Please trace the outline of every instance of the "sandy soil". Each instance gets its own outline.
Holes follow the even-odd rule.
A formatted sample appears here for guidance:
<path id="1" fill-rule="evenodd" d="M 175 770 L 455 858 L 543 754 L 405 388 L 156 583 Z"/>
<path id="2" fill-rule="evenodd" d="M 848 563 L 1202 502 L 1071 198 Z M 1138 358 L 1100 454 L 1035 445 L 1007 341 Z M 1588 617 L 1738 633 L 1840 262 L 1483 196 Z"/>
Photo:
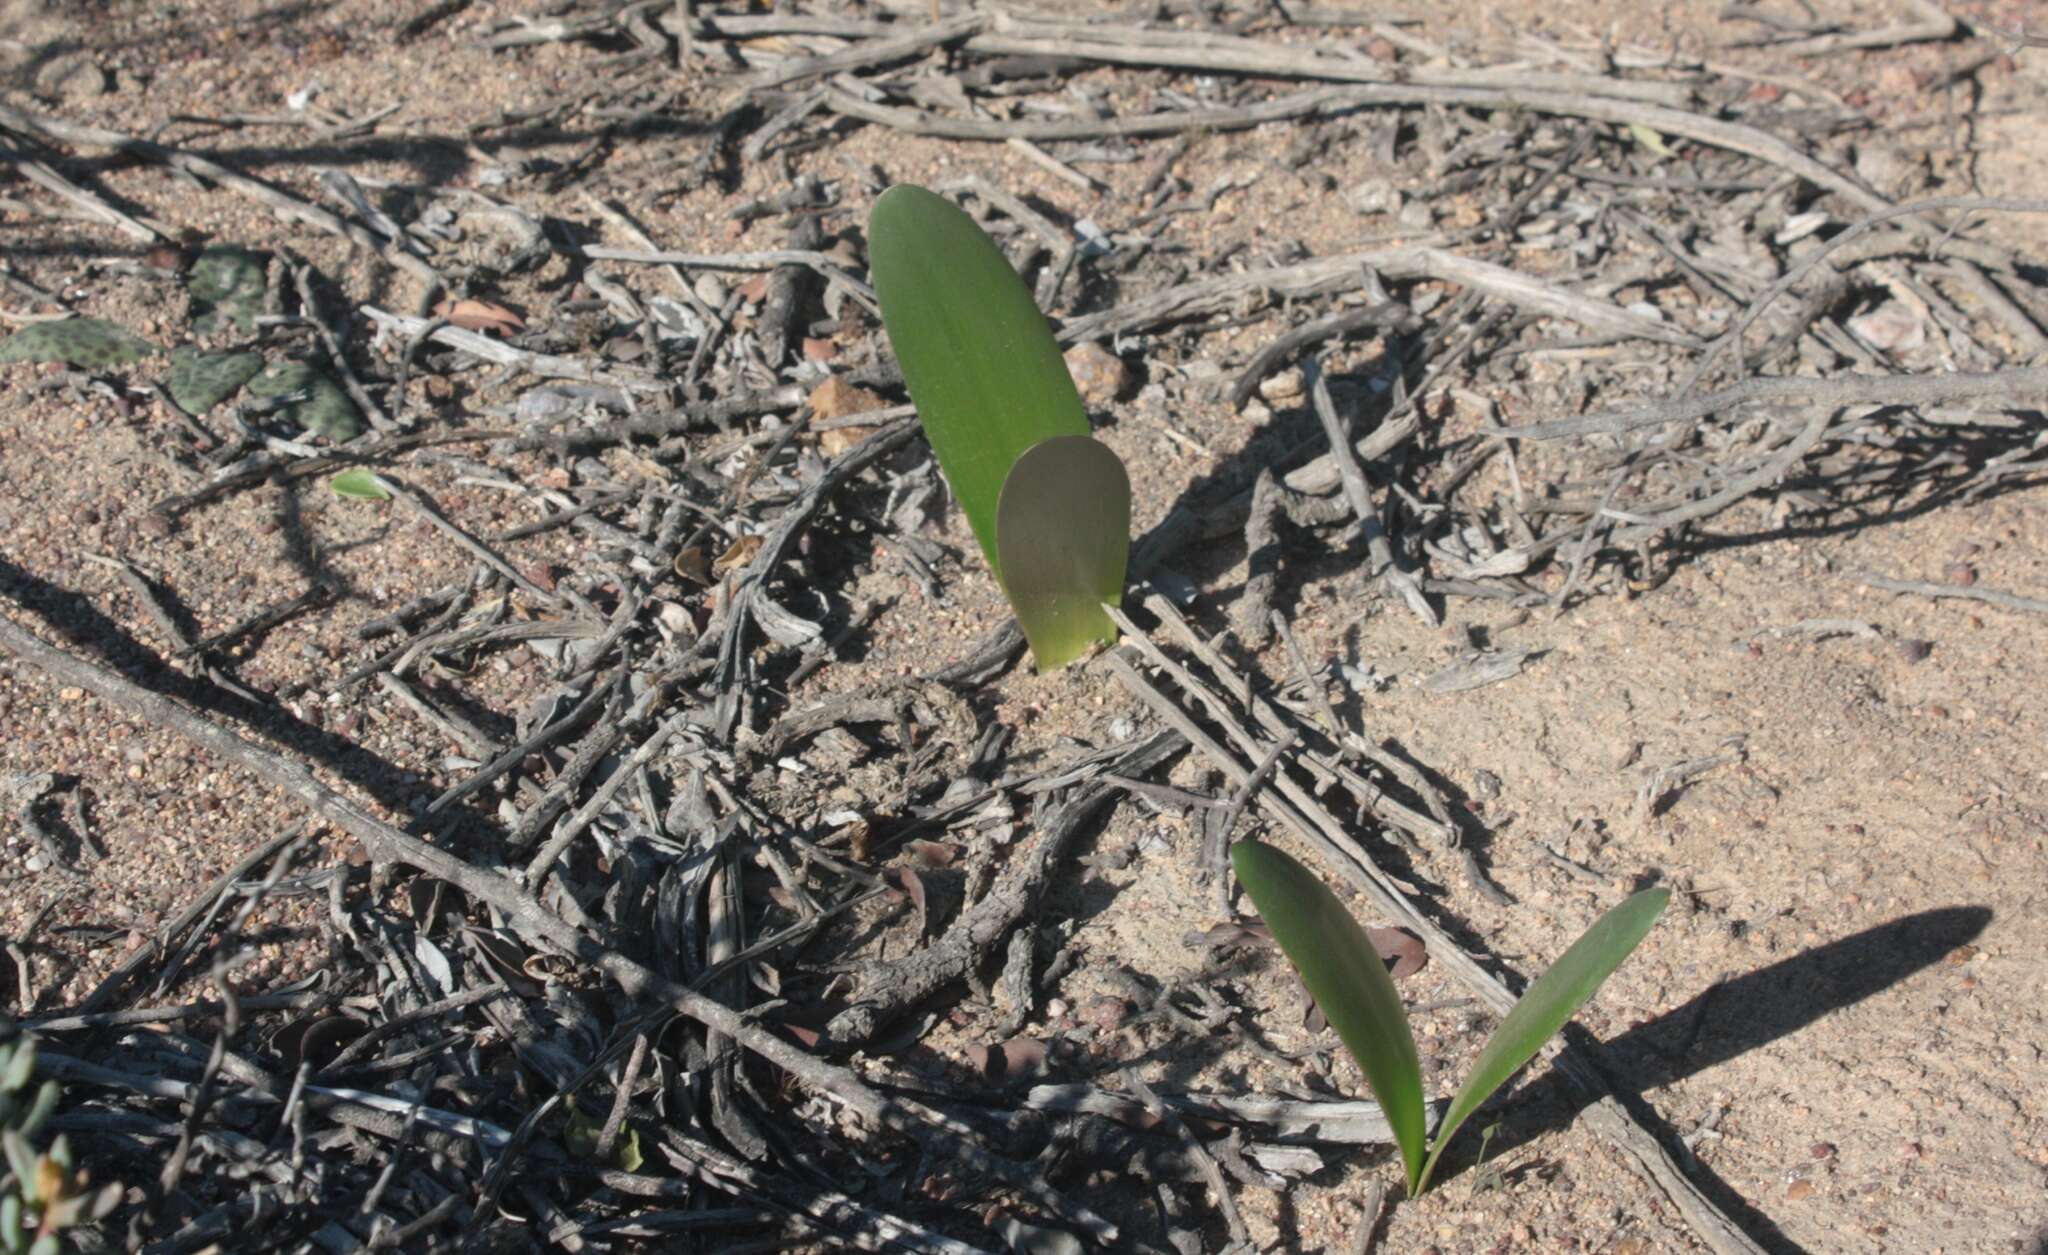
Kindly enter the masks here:
<path id="1" fill-rule="evenodd" d="M 1859 581 L 1858 573 L 2048 590 L 2048 496 L 2033 488 L 1958 506 L 1807 526 L 1755 506 L 1718 519 L 1671 553 L 1644 589 L 1603 573 L 1597 595 L 1561 617 L 1453 600 L 1438 632 L 1374 596 L 1353 554 L 1290 558 L 1281 593 L 1307 653 L 1389 678 L 1383 690 L 1336 694 L 1365 735 L 1426 766 L 1468 810 L 1505 908 L 1476 896 L 1443 851 L 1403 870 L 1469 937 L 1526 975 L 1631 887 L 1656 879 L 1682 890 L 1667 921 L 1582 1016 L 1659 1134 L 1688 1140 L 1709 1189 L 1778 1249 L 1855 1252 L 2048 1251 L 2048 898 L 2048 788 L 2039 693 L 2048 680 L 2048 619 L 1976 604 L 1894 596 Z M 170 645 L 105 555 L 127 559 L 171 589 L 204 634 L 325 581 L 338 604 L 272 630 L 239 658 L 237 676 L 276 704 L 229 715 L 397 817 L 445 784 L 446 740 L 373 689 L 329 701 L 328 687 L 365 655 L 355 627 L 466 572 L 468 559 L 426 524 L 352 508 L 314 481 L 241 493 L 165 526 L 147 507 L 190 485 L 164 455 L 173 423 L 160 407 L 48 387 L 36 367 L 0 366 L 0 585 L 8 617 L 146 675 Z M 399 40 L 385 3 L 8 4 L 0 10 L 0 86 L 8 103 L 199 148 L 311 197 L 323 163 L 368 179 L 461 183 L 476 173 L 460 137 L 472 122 L 576 88 L 594 54 L 562 43 L 494 55 L 467 36 L 530 5 L 484 0 L 415 40 Z M 11 1012 L 62 1008 L 217 873 L 299 817 L 285 800 L 172 738 L 0 658 L 0 770 L 75 778 L 106 856 L 79 883 L 32 869 L 28 836 L 0 827 L 0 936 L 13 937 L 51 901 L 55 942 L 33 954 L 33 990 L 0 976 Z M 1982 99 L 1927 87 L 1979 47 L 1945 43 L 1804 60 L 1721 46 L 1754 28 L 1716 21 L 1719 4 L 1604 5 L 1571 0 L 1526 23 L 1494 5 L 1446 5 L 1425 29 L 1475 50 L 1595 32 L 1821 85 L 1862 105 L 1926 166 L 1929 193 L 2048 195 L 2048 52 L 2026 49 L 1981 73 Z M 1027 1032 L 1056 1039 L 1097 999 L 1198 980 L 1225 983 L 1253 1009 L 1250 1031 L 1283 1052 L 1307 1048 L 1298 993 L 1268 959 L 1217 968 L 1182 939 L 1217 922 L 1210 894 L 1191 878 L 1198 835 L 1186 823 L 1123 805 L 1049 904 L 1081 958 Z M 1683 1225 L 1578 1121 L 1570 1088 L 1539 1064 L 1500 1113 L 1491 1190 L 1467 1173 L 1384 1222 L 1384 1251 L 1695 1250 Z M 1177 169 L 1195 187 L 1241 179 L 1210 214 L 1157 227 L 1190 264 L 1267 249 L 1276 230 L 1314 254 L 1345 248 L 1362 230 L 1340 192 L 1375 173 L 1357 129 L 1341 127 L 1310 169 L 1287 167 L 1285 131 L 1197 137 Z M 1195 383 L 1243 360 L 1272 329 L 1260 324 L 1132 354 L 1146 381 L 1176 381 L 1169 402 L 1130 400 L 1106 416 L 1105 440 L 1139 467 L 1139 527 L 1248 446 L 1258 425 Z M 779 161 L 748 164 L 735 188 L 677 185 L 673 159 L 704 140 L 686 132 L 621 142 L 582 187 L 629 205 L 664 247 L 709 251 L 779 246 L 775 220 L 734 228 L 728 208 L 786 185 Z M 175 313 L 175 285 L 135 266 L 140 248 L 109 230 L 0 211 L 6 267 L 73 308 L 150 332 Z M 1149 162 L 1090 168 L 1111 190 L 1089 197 L 1014 152 L 850 129 L 787 164 L 835 180 L 862 163 L 903 181 L 970 173 L 1117 230 Z M 147 165 L 103 162 L 92 175 L 127 207 L 212 239 L 295 252 L 336 277 L 355 300 L 405 309 L 403 284 L 339 242 Z M 974 562 L 953 565 L 933 605 L 900 567 L 876 560 L 860 592 L 895 599 L 853 661 L 830 666 L 796 698 L 815 697 L 960 654 L 1004 608 Z M 1385 1156 L 1331 1154 L 1328 1168 L 1281 1191 L 1241 1190 L 1238 1204 L 1267 1250 L 1348 1250 L 1370 1182 L 1395 1177 Z M 1014 671 L 974 704 L 1019 726 L 1018 754 L 1045 753 L 1137 713 L 1106 676 L 1088 668 L 1050 677 Z M 1201 1045 L 1139 1027 L 1089 1042 L 1076 1066 L 1138 1065 L 1159 1086 L 1230 1092 L 1274 1078 L 1229 1032 Z M 274 113 L 309 86 L 332 108 L 401 107 L 374 135 L 310 149 L 303 130 L 172 123 L 178 116 Z M 265 909 L 272 936 L 252 984 L 300 977 L 324 960 L 316 907 L 288 900 Z M 451 465 L 420 462 L 404 472 L 468 528 L 487 535 L 526 519 Z M 1182 563 L 1199 626 L 1221 632 L 1246 575 L 1242 545 L 1230 540 Z M 1474 692 L 1436 696 L 1416 683 L 1472 643 L 1538 651 L 1522 676 Z M 1432 1083 L 1447 1092 L 1483 1036 L 1469 1006 L 1417 1018 Z M 459 688 L 493 697 L 477 717 L 504 728 L 545 676 L 523 653 Z M 907 1066 L 945 1072 L 992 1029 L 1000 1009 L 965 1005 Z M 1650 772 L 1740 744 L 1741 754 L 1653 812 L 1637 799 Z M 590 143 L 578 123 L 496 153 L 566 163 Z M 510 547 L 518 564 L 574 568 L 581 542 L 557 532 Z M 540 318 L 569 294 L 555 269 L 499 296 Z M 522 205 L 594 224 L 580 191 L 526 190 Z M 420 382 L 414 400 L 433 411 L 502 403 L 510 389 L 435 396 Z M 1813 618 L 1865 621 L 1876 637 L 1769 634 Z M 1461 991 L 1433 967 L 1404 990 L 1412 1003 L 1455 1001 Z M 679 82 L 679 112 L 710 108 L 716 85 Z M 2015 247 L 2039 241 L 2038 219 L 1995 227 Z M 934 534 L 959 555 L 974 547 L 957 516 Z M 2016 25 L 2029 5 L 1953 6 Z M 1277 681 L 1292 671 L 1277 648 L 1251 661 Z M 832 229 L 855 232 L 866 204 L 856 192 Z M 1348 1062 L 1336 1063 L 1328 1090 L 1363 1090 Z M 1450 196 L 1436 210 L 1455 226 L 1478 209 Z M 1871 6 L 1814 6 L 1868 27 Z M 1216 785 L 1192 759 L 1173 782 Z M 847 336 L 849 363 L 880 348 Z"/>

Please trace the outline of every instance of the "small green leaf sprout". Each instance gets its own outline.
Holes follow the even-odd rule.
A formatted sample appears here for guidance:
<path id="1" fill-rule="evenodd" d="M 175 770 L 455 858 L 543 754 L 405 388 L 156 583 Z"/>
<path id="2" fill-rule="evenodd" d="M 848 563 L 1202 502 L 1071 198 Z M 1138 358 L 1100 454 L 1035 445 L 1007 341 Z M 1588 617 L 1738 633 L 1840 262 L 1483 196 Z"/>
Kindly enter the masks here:
<path id="1" fill-rule="evenodd" d="M 0 1253 L 7 1255 L 57 1255 L 61 1248 L 59 1235 L 67 1228 L 104 1219 L 120 1203 L 124 1190 L 114 1183 L 89 1192 L 85 1174 L 78 1171 L 66 1138 L 60 1134 L 45 1152 L 37 1149 L 34 1141 L 55 1112 L 62 1095 L 57 1082 L 47 1079 L 31 1092 L 35 1068 L 35 1039 L 25 1037 L 0 1045 Z"/>
<path id="2" fill-rule="evenodd" d="M 1295 859 L 1261 842 L 1243 841 L 1231 849 L 1234 871 L 1322 1012 L 1360 1066 L 1390 1126 L 1403 1163 L 1410 1197 L 1419 1196 L 1427 1187 L 1444 1149 L 1465 1121 L 1542 1048 L 1642 941 L 1668 902 L 1670 890 L 1661 888 L 1641 891 L 1601 916 L 1523 995 L 1498 1026 L 1429 1141 L 1420 1067 L 1399 995 L 1367 935 L 1324 882 Z"/>
<path id="3" fill-rule="evenodd" d="M 394 494 L 386 483 L 373 472 L 365 468 L 357 467 L 337 474 L 330 481 L 330 488 L 336 495 L 350 499 L 381 501 L 391 499 Z"/>
<path id="4" fill-rule="evenodd" d="M 1071 376 L 1042 313 L 998 247 L 965 212 L 924 188 L 899 184 L 877 200 L 869 226 L 870 270 L 890 341 L 933 451 L 1025 633 L 1040 671 L 1057 670 L 1116 634 L 1101 604 L 1120 602 L 1129 547 L 1130 485 L 1122 463 L 1109 449 L 1095 442 Z"/>

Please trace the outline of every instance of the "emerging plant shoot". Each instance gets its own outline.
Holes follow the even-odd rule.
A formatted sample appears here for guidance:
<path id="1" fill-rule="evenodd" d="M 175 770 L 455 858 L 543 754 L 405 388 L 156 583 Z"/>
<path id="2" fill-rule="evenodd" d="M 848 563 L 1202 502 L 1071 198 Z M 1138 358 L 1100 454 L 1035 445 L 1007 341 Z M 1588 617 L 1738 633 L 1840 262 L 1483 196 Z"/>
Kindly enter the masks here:
<path id="1" fill-rule="evenodd" d="M 1027 288 L 992 240 L 959 207 L 920 187 L 899 184 L 877 200 L 869 226 L 870 269 L 889 339 L 933 451 L 1027 637 L 1039 670 L 1058 669 L 1116 634 L 1101 604 L 1120 602 L 1129 544 L 1130 487 L 1121 460 L 1091 437 L 1089 423 L 1057 343 Z"/>
<path id="2" fill-rule="evenodd" d="M 1244 840 L 1231 849 L 1232 865 L 1263 919 L 1323 1013 L 1360 1066 L 1387 1119 L 1402 1158 L 1410 1197 L 1423 1193 L 1446 1146 L 1462 1124 L 1554 1035 L 1643 940 L 1670 898 L 1668 888 L 1641 891 L 1600 917 L 1523 995 L 1498 1026 L 1428 1143 L 1423 1085 L 1413 1038 L 1394 984 L 1366 934 L 1322 880 L 1293 858 L 1263 843 Z"/>

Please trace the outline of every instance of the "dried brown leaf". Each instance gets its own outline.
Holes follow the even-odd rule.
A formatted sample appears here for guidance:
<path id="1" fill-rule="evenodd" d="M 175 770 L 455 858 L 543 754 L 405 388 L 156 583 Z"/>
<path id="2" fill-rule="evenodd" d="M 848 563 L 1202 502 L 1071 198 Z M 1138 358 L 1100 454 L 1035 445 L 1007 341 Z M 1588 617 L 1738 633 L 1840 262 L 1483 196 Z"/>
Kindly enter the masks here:
<path id="1" fill-rule="evenodd" d="M 914 840 L 906 844 L 908 850 L 919 863 L 929 868 L 945 868 L 955 861 L 959 853 L 959 847 L 946 843 L 924 840 Z"/>
<path id="2" fill-rule="evenodd" d="M 974 1045 L 967 1048 L 966 1057 L 970 1066 L 985 1079 L 998 1084 L 1007 1084 L 1035 1078 L 1044 1074 L 1047 1054 L 1045 1042 L 1025 1037 L 1016 1037 L 993 1046 Z"/>
<path id="3" fill-rule="evenodd" d="M 763 538 L 760 534 L 741 535 L 711 565 L 711 571 L 714 577 L 720 578 L 747 565 L 762 547 Z"/>
<path id="4" fill-rule="evenodd" d="M 526 326 L 517 313 L 501 305 L 471 298 L 441 301 L 434 308 L 435 314 L 464 329 L 482 333 L 495 333 L 508 336 L 524 330 Z"/>
<path id="5" fill-rule="evenodd" d="M 1382 959 L 1392 965 L 1390 974 L 1393 979 L 1400 980 L 1421 970 L 1427 963 L 1428 955 L 1424 943 L 1404 930 L 1392 928 L 1367 928 L 1368 936 Z"/>
<path id="6" fill-rule="evenodd" d="M 673 569 L 679 577 L 701 585 L 709 585 L 714 581 L 702 546 L 689 546 L 679 552 L 673 562 Z"/>

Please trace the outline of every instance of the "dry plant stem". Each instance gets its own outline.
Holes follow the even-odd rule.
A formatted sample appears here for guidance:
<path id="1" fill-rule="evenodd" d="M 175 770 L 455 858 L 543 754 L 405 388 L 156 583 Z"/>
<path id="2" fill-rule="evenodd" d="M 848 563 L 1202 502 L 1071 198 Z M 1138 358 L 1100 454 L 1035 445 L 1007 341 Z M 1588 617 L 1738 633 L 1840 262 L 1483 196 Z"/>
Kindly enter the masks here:
<path id="1" fill-rule="evenodd" d="M 988 24 L 988 16 L 977 13 L 969 13 L 886 38 L 871 39 L 826 56 L 797 60 L 758 75 L 745 84 L 746 90 L 754 92 L 780 87 L 806 79 L 887 64 L 913 56 L 932 48 L 955 42 L 980 31 Z"/>
<path id="2" fill-rule="evenodd" d="M 1261 790 L 1256 800 L 1328 862 L 1343 879 L 1364 894 L 1381 914 L 1421 937 L 1431 954 L 1498 1015 L 1505 1015 L 1517 999 L 1507 987 L 1411 902 L 1321 803 L 1283 777 L 1276 781 L 1280 791 Z M 1581 1047 L 1568 1044 L 1557 1056 L 1557 1067 L 1593 1100 L 1585 1110 L 1586 1121 L 1625 1154 L 1674 1203 L 1701 1241 L 1720 1255 L 1762 1255 L 1762 1250 L 1682 1173 L 1655 1137 L 1642 1127 L 1613 1096 L 1605 1079 Z M 1142 647 L 1156 657 L 1163 657 L 1136 626 L 1123 618 L 1119 623 L 1130 643 L 1104 653 L 1103 659 L 1124 685 L 1207 755 L 1235 783 L 1247 778 L 1247 769 L 1134 667 L 1125 650 Z"/>
<path id="3" fill-rule="evenodd" d="M 389 672 L 377 672 L 374 678 L 387 693 L 463 748 L 464 753 L 476 758 L 488 759 L 498 751 L 498 745 L 479 727 L 466 717 L 440 709 L 403 680 Z"/>
<path id="4" fill-rule="evenodd" d="M 1088 818 L 1117 795 L 1118 789 L 1106 783 L 1092 783 L 1038 815 L 1037 840 L 1031 850 L 1019 851 L 981 900 L 965 911 L 937 943 L 899 959 L 865 968 L 861 999 L 834 1017 L 825 1028 L 826 1039 L 837 1049 L 853 1049 L 869 1041 L 891 1018 L 976 971 L 1035 908 L 1054 867 Z M 1183 747 L 1178 736 L 1157 733 L 1119 757 L 1109 770 L 1116 774 L 1140 774 L 1152 769 Z"/>
<path id="5" fill-rule="evenodd" d="M 100 666 L 45 643 L 10 620 L 0 616 L 0 646 L 65 682 L 84 688 L 128 714 L 181 735 L 221 759 L 239 765 L 362 842 L 375 860 L 412 865 L 496 909 L 522 941 L 567 955 L 600 970 L 632 997 L 658 1000 L 688 1018 L 728 1036 L 816 1091 L 831 1094 L 870 1126 L 883 1127 L 968 1158 L 1058 1214 L 1088 1229 L 1098 1240 L 1114 1240 L 1115 1226 L 1089 1209 L 1065 1199 L 1026 1168 L 982 1151 L 972 1130 L 946 1114 L 913 1101 L 881 1095 L 850 1071 L 812 1056 L 726 1006 L 674 982 L 578 932 L 508 877 L 472 866 L 454 854 L 393 827 L 319 782 L 306 768 Z"/>
<path id="6" fill-rule="evenodd" d="M 1377 1233 L 1386 1193 L 1385 1182 L 1375 1177 L 1368 1186 L 1365 1200 L 1360 1207 L 1360 1224 L 1350 1248 L 1350 1255 L 1370 1255 L 1376 1243 Z"/>
<path id="7" fill-rule="evenodd" d="M 1441 798 L 1420 774 L 1397 759 L 1363 745 L 1356 737 L 1332 732 L 1330 738 L 1344 756 L 1369 760 L 1396 777 L 1424 800 L 1438 818 L 1426 817 L 1392 798 L 1343 762 L 1312 751 L 1301 756 L 1302 765 L 1317 777 L 1319 789 L 1340 781 L 1376 818 L 1419 839 L 1426 837 L 1446 846 L 1456 845 L 1457 834 Z M 1258 754 L 1256 738 L 1235 720 L 1220 696 L 1175 659 L 1152 645 L 1148 635 L 1134 629 L 1133 644 L 1202 704 L 1246 754 Z M 1219 677 L 1231 675 L 1232 669 L 1168 599 L 1153 593 L 1145 599 L 1145 607 L 1181 637 L 1183 644 Z M 1286 737 L 1295 727 L 1273 704 L 1253 691 L 1248 675 L 1243 682 L 1243 704 L 1257 723 L 1274 737 Z"/>
<path id="8" fill-rule="evenodd" d="M 1241 410 L 1255 393 L 1260 382 L 1294 354 L 1306 348 L 1368 328 L 1383 328 L 1394 331 L 1413 331 L 1421 324 L 1404 304 L 1388 303 L 1346 310 L 1291 328 L 1258 352 L 1242 371 L 1230 394 L 1230 404 Z"/>
<path id="9" fill-rule="evenodd" d="M 588 800 L 557 832 L 529 863 L 524 878 L 532 893 L 540 893 L 558 862 L 577 838 L 609 805 L 612 798 L 637 770 L 651 762 L 672 739 L 687 727 L 694 712 L 686 709 L 671 716 L 650 734 L 620 768 L 609 775 Z"/>
<path id="10" fill-rule="evenodd" d="M 1234 1245 L 1242 1249 L 1251 1249 L 1251 1237 L 1220 1168 L 1204 1144 L 1189 1129 L 1185 1123 L 1133 1069 L 1124 1070 L 1125 1085 L 1153 1118 L 1158 1121 L 1169 1135 L 1179 1139 L 1199 1170 L 1222 1214 Z"/>
<path id="11" fill-rule="evenodd" d="M 1899 206 L 1882 203 L 1862 206 L 1870 215 L 1827 241 L 1758 296 L 1744 310 L 1725 333 L 1714 341 L 1677 390 L 1681 398 L 1692 391 L 1713 367 L 1719 357 L 1731 347 L 1739 349 L 1743 335 L 1764 311 L 1831 255 L 1886 222 L 1902 219 L 1918 219 L 1924 214 L 1951 210 L 1970 211 L 2048 212 L 2048 200 L 2014 198 L 1946 197 L 1930 199 Z M 1932 235 L 1932 227 L 1922 223 L 1923 230 Z"/>
<path id="12" fill-rule="evenodd" d="M 1419 586 L 1413 573 L 1400 568 L 1375 505 L 1350 437 L 1338 415 L 1319 361 L 1312 357 L 1304 363 L 1304 371 L 1310 390 L 1313 406 L 1329 440 L 1331 454 L 1336 458 L 1342 487 L 1364 533 L 1372 563 L 1372 575 L 1382 580 L 1430 628 L 1440 627 L 1440 620 Z"/>
<path id="13" fill-rule="evenodd" d="M 2022 612 L 2048 614 L 2048 601 L 1995 590 L 1918 581 L 1901 581 L 1865 572 L 1852 574 L 1852 578 L 1878 589 L 1939 599 L 1956 599 L 1973 601 Z"/>
<path id="14" fill-rule="evenodd" d="M 1293 264 L 1191 281 L 1064 324 L 1057 335 L 1063 343 L 1108 339 L 1119 333 L 1230 307 L 1245 292 L 1266 291 L 1288 296 L 1309 296 L 1356 289 L 1362 269 L 1396 281 L 1433 279 L 1469 288 L 1528 313 L 1573 321 L 1598 334 L 1638 338 L 1690 347 L 1699 342 L 1682 329 L 1491 263 L 1464 257 L 1427 244 L 1410 244 L 1343 253 Z"/>
<path id="15" fill-rule="evenodd" d="M 389 480 L 384 480 L 396 496 L 414 513 L 455 540 L 458 545 L 536 601 L 559 609 L 563 604 L 562 596 L 539 586 L 475 537 L 449 519 L 420 491 Z"/>
<path id="16" fill-rule="evenodd" d="M 1163 67 L 1266 78 L 1288 78 L 1354 83 L 1394 83 L 1576 93 L 1681 107 L 1690 101 L 1693 92 L 1683 84 L 1621 79 L 1602 75 L 1558 74 L 1514 68 L 1451 68 L 1428 65 L 1390 66 L 1371 59 L 1330 55 L 1307 48 L 1291 47 L 1245 37 L 1201 32 L 1031 18 L 997 11 L 991 32 L 967 41 L 966 51 L 991 55 L 1036 55 L 1075 58 L 1111 64 Z"/>
<path id="17" fill-rule="evenodd" d="M 365 304 L 361 312 L 375 322 L 409 338 L 421 336 L 494 363 L 518 368 L 543 378 L 563 378 L 605 384 L 631 392 L 648 393 L 666 392 L 667 385 L 648 376 L 597 370 L 580 359 L 519 349 L 483 334 L 452 325 L 437 325 L 438 320 L 405 317 Z"/>
<path id="18" fill-rule="evenodd" d="M 1837 32 L 1785 42 L 1763 42 L 1760 46 L 1775 54 L 1806 56 L 1861 49 L 1884 48 L 1925 41 L 1941 42 L 1951 39 L 1958 30 L 1958 21 L 1932 0 L 1907 0 L 1918 16 L 1915 20 L 1895 26 L 1860 32 Z"/>
<path id="19" fill-rule="evenodd" d="M 1230 878 L 1228 870 L 1230 835 L 1255 792 L 1264 786 L 1285 755 L 1300 742 L 1299 732 L 1290 732 L 1286 738 L 1275 743 L 1234 791 L 1220 811 L 1206 817 L 1201 872 L 1213 878 L 1219 916 L 1227 920 L 1230 916 Z"/>
<path id="20" fill-rule="evenodd" d="M 1892 405 L 1936 405 L 1968 400 L 2011 399 L 2048 396 L 2048 367 L 2017 367 L 1994 372 L 1915 375 L 1851 376 L 1828 379 L 1793 376 L 1751 378 L 1715 393 L 1657 401 L 1645 406 L 1538 423 L 1523 427 L 1488 427 L 1482 434 L 1525 440 L 1548 440 L 1587 435 L 1618 435 L 1671 422 L 1696 420 L 1758 402 L 1792 400 L 1834 408 L 1863 404 Z"/>
<path id="21" fill-rule="evenodd" d="M 338 330 L 320 315 L 312 284 L 313 269 L 309 264 L 294 262 L 288 267 L 300 300 L 301 313 L 314 327 L 327 351 L 330 365 L 341 378 L 345 390 L 377 431 L 390 435 L 396 432 L 397 424 L 370 395 L 348 362 L 342 336 Z"/>
<path id="22" fill-rule="evenodd" d="M 1759 490 L 1775 484 L 1820 443 L 1830 429 L 1833 412 L 1824 410 L 1816 413 L 1795 437 L 1755 471 L 1733 479 L 1722 491 L 1616 529 L 1612 534 L 1612 543 L 1632 547 L 1682 523 L 1709 516 Z"/>
<path id="23" fill-rule="evenodd" d="M 422 432 L 381 440 L 365 438 L 333 453 L 294 461 L 266 461 L 252 468 L 229 472 L 193 491 L 159 501 L 151 507 L 152 512 L 171 518 L 236 491 L 271 481 L 293 481 L 352 466 L 363 465 L 410 449 L 451 444 L 478 443 L 504 439 L 518 433 L 487 430 L 470 432 Z"/>
<path id="24" fill-rule="evenodd" d="M 228 890 L 254 870 L 305 835 L 306 826 L 302 823 L 291 826 L 240 860 L 217 878 L 183 911 L 160 930 L 150 943 L 133 951 L 78 1004 L 75 1013 L 86 1016 L 98 1012 L 138 974 L 154 960 L 160 958 L 182 934 L 203 916 L 216 909 Z"/>
<path id="25" fill-rule="evenodd" d="M 772 271 L 785 266 L 801 266 L 813 271 L 829 283 L 841 287 L 874 313 L 876 309 L 872 287 L 848 274 L 838 259 L 828 254 L 808 249 L 786 249 L 724 254 L 693 254 L 665 250 L 623 249 L 604 246 L 590 246 L 580 250 L 582 256 L 595 260 L 614 260 L 631 263 L 682 266 L 714 270 L 753 271 Z"/>
<path id="26" fill-rule="evenodd" d="M 2048 336 L 2030 314 L 2017 303 L 1988 275 L 1976 264 L 1960 261 L 1935 270 L 1960 283 L 1991 311 L 2020 344 L 2026 354 L 2037 358 L 2048 353 Z"/>
<path id="27" fill-rule="evenodd" d="M 1254 484 L 1244 533 L 1248 571 L 1243 593 L 1234 612 L 1235 626 L 1239 639 L 1252 649 L 1261 649 L 1271 640 L 1271 630 L 1266 617 L 1271 614 L 1282 554 L 1277 528 L 1282 509 L 1279 484 L 1269 466 L 1261 468 Z"/>
<path id="28" fill-rule="evenodd" d="M 116 209 L 91 192 L 77 185 L 47 165 L 5 146 L 0 146 L 0 157 L 10 162 L 26 177 L 79 209 L 86 217 L 114 227 L 141 243 L 151 244 L 163 238 L 165 233 Z"/>
<path id="29" fill-rule="evenodd" d="M 1338 114 L 1373 107 L 1434 105 L 1483 109 L 1519 108 L 1550 115 L 1584 118 L 1625 127 L 1636 125 L 1747 155 L 1790 172 L 1872 213 L 1889 209 L 1890 203 L 1853 177 L 1830 168 L 1780 138 L 1757 129 L 1674 108 L 1640 102 L 1566 92 L 1468 87 L 1435 87 L 1417 84 L 1371 84 L 1317 88 L 1240 108 L 1190 110 L 1089 120 L 995 121 L 949 117 L 867 102 L 836 86 L 828 89 L 825 105 L 837 112 L 915 134 L 965 140 L 1000 141 L 1016 136 L 1037 141 L 1161 135 L 1185 131 L 1243 129 L 1274 121 Z"/>
<path id="30" fill-rule="evenodd" d="M 102 128 L 34 115 L 0 104 L 0 126 L 51 142 L 112 148 L 206 179 L 265 205 L 283 217 L 304 223 L 341 237 L 411 275 L 423 285 L 419 303 L 424 307 L 444 286 L 440 276 L 424 261 L 402 250 L 390 248 L 376 233 L 262 182 L 234 172 L 206 158 Z"/>

